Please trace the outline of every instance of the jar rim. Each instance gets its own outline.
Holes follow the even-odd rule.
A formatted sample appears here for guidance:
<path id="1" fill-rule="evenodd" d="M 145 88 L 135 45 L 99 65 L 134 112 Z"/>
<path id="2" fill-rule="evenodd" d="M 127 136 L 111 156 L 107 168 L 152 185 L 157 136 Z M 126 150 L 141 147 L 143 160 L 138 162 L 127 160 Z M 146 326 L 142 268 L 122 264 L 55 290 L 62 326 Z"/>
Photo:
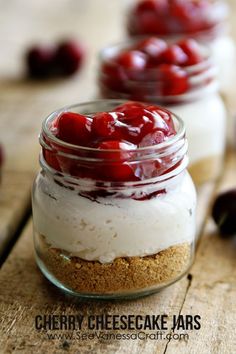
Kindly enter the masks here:
<path id="1" fill-rule="evenodd" d="M 75 145 L 64 141 L 58 138 L 54 135 L 50 129 L 49 124 L 50 123 L 61 114 L 77 108 L 84 108 L 87 106 L 92 105 L 96 106 L 101 105 L 117 105 L 123 104 L 127 102 L 127 100 L 115 99 L 97 99 L 99 100 L 88 101 L 66 106 L 54 111 L 45 118 L 42 123 L 42 130 L 39 139 L 41 146 L 45 145 L 45 143 L 42 134 L 45 134 L 47 138 L 49 138 L 50 142 L 54 143 L 58 145 L 63 148 L 67 148 L 74 151 L 88 152 L 97 152 L 98 150 L 97 148 L 93 148 L 80 145 Z M 163 110 L 171 114 L 171 116 L 175 118 L 179 125 L 178 130 L 175 135 L 171 137 L 167 140 L 159 144 L 152 145 L 139 148 L 135 149 L 128 149 L 124 151 L 128 152 L 137 153 L 141 152 L 144 153 L 153 150 L 161 151 L 166 149 L 172 146 L 185 136 L 186 131 L 184 122 L 181 118 L 171 111 L 165 108 L 160 106 Z M 112 153 L 119 152 L 119 149 L 99 149 L 100 153 Z M 140 102 L 146 104 L 148 102 Z M 92 113 L 97 113 L 95 112 L 89 112 Z"/>

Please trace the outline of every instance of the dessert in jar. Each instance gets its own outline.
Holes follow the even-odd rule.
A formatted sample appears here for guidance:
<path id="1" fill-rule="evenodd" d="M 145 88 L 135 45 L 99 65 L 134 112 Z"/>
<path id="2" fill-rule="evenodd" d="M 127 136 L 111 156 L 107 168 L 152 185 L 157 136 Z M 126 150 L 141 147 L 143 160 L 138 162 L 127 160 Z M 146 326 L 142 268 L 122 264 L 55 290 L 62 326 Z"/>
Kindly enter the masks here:
<path id="1" fill-rule="evenodd" d="M 224 104 L 218 92 L 217 70 L 212 61 L 207 48 L 200 46 L 194 39 L 188 39 L 177 42 L 169 43 L 155 37 L 132 40 L 105 48 L 101 54 L 101 65 L 99 79 L 99 83 L 101 95 L 106 98 L 123 98 L 151 102 L 161 104 L 181 117 L 184 121 L 186 128 L 189 145 L 189 155 L 190 159 L 189 170 L 195 182 L 199 184 L 209 180 L 214 180 L 220 175 L 225 147 L 225 137 L 226 113 Z"/>
<path id="2" fill-rule="evenodd" d="M 40 138 L 42 149 L 40 157 L 41 170 L 36 178 L 33 189 L 33 213 L 35 246 L 37 263 L 46 277 L 56 285 L 72 294 L 88 297 L 103 298 L 114 298 L 130 296 L 139 296 L 156 291 L 174 282 L 185 274 L 191 264 L 194 252 L 196 195 L 194 185 L 186 169 L 188 160 L 186 156 L 187 147 L 184 125 L 180 118 L 161 107 L 147 104 L 109 100 L 102 100 L 73 106 L 54 112 L 44 121 Z"/>
<path id="3" fill-rule="evenodd" d="M 226 91 L 234 84 L 236 53 L 234 41 L 229 34 L 229 30 L 227 20 L 229 11 L 227 3 L 222 0 L 189 0 L 185 1 L 173 0 L 141 0 L 131 8 L 128 17 L 128 31 L 130 35 L 153 35 L 162 36 L 166 39 L 190 37 L 196 39 L 211 49 L 215 62 L 220 68 L 220 77 L 221 88 Z"/>

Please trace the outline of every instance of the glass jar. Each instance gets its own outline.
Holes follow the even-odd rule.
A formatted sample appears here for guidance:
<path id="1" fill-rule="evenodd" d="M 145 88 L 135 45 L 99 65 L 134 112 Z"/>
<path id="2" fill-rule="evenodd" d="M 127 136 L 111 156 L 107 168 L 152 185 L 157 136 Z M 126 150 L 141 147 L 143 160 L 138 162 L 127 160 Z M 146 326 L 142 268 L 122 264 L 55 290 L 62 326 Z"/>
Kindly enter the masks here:
<path id="1" fill-rule="evenodd" d="M 161 144 L 125 152 L 125 162 L 120 163 L 120 150 L 101 150 L 72 145 L 57 139 L 51 132 L 52 123 L 65 109 L 61 109 L 51 114 L 43 123 L 40 138 L 42 149 L 40 156 L 41 170 L 35 179 L 32 196 L 35 250 L 38 266 L 47 278 L 58 287 L 74 295 L 91 298 L 112 298 L 135 297 L 149 294 L 171 284 L 182 277 L 190 267 L 194 256 L 196 192 L 190 176 L 186 170 L 188 160 L 186 156 L 187 146 L 183 121 L 173 114 L 173 119 L 177 134 Z M 115 100 L 102 100 L 68 107 L 65 110 L 88 115 L 96 112 L 109 111 L 123 102 Z M 131 168 L 140 179 L 120 181 L 108 178 L 106 172 L 112 166 L 119 172 L 122 167 Z"/>
<path id="2" fill-rule="evenodd" d="M 215 63 L 220 67 L 219 78 L 221 88 L 225 93 L 234 85 L 236 74 L 235 66 L 236 56 L 236 50 L 234 41 L 229 32 L 229 27 L 227 22 L 229 11 L 228 5 L 225 1 L 219 0 L 210 1 L 208 0 L 201 0 L 198 4 L 195 0 L 182 2 L 172 1 L 165 1 L 159 2 L 154 0 L 152 3 L 144 0 L 139 2 L 131 8 L 128 15 L 127 26 L 128 33 L 132 36 L 147 36 L 154 35 L 167 40 L 177 40 L 190 37 L 207 46 L 211 50 Z"/>
<path id="3" fill-rule="evenodd" d="M 225 150 L 227 114 L 224 103 L 218 91 L 217 70 L 208 51 L 205 47 L 201 47 L 205 58 L 203 62 L 188 67 L 184 67 L 184 75 L 178 82 L 173 81 L 171 76 L 161 80 L 157 73 L 157 68 L 145 69 L 141 72 L 136 72 L 133 70 L 124 70 L 114 64 L 113 58 L 121 51 L 125 49 L 129 49 L 139 43 L 140 39 L 135 39 L 105 48 L 100 55 L 101 66 L 99 78 L 100 95 L 104 98 L 117 98 L 131 100 L 138 100 L 162 105 L 182 118 L 186 127 L 189 146 L 188 152 L 190 160 L 189 167 L 189 171 L 193 179 L 196 184 L 201 184 L 208 181 L 217 179 L 221 173 L 224 154 Z M 186 92 L 182 93 L 181 88 Z"/>

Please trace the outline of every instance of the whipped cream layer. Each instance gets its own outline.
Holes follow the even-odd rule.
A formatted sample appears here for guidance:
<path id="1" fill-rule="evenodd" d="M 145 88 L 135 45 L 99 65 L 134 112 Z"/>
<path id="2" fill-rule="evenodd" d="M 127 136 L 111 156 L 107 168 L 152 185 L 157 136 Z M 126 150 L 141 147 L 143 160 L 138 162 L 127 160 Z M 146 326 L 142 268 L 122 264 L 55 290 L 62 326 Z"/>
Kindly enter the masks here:
<path id="1" fill-rule="evenodd" d="M 203 92 L 201 99 L 195 100 L 195 101 L 168 107 L 173 112 L 183 119 L 186 129 L 186 133 L 189 145 L 188 150 L 188 154 L 190 161 L 189 165 L 193 164 L 202 160 L 203 159 L 211 157 L 222 156 L 224 152 L 225 145 L 226 117 L 226 112 L 224 104 L 220 96 L 215 93 L 206 93 L 206 96 Z"/>
<path id="2" fill-rule="evenodd" d="M 195 218 L 196 194 L 192 181 L 186 171 L 183 176 L 179 176 L 177 184 L 170 186 L 165 194 L 161 194 L 149 200 L 138 201 L 131 198 L 116 198 L 112 197 L 100 198 L 93 201 L 88 198 L 78 195 L 78 191 L 72 191 L 56 184 L 52 179 L 46 178 L 41 174 L 37 178 L 38 187 L 35 192 L 33 208 L 35 232 L 44 236 L 47 243 L 52 247 L 67 251 L 73 256 L 77 256 L 85 260 L 93 261 L 97 260 L 103 263 L 112 262 L 115 258 L 122 257 L 145 256 L 155 254 L 169 247 L 186 242 L 193 243 L 195 235 Z"/>

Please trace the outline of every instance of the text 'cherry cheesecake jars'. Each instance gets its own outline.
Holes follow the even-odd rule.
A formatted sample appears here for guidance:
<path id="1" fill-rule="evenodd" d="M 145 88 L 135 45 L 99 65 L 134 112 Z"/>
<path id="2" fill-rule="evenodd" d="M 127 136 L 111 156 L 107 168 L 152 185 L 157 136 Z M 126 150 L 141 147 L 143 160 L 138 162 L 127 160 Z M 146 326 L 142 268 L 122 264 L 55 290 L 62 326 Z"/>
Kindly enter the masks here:
<path id="1" fill-rule="evenodd" d="M 40 157 L 41 170 L 35 181 L 33 191 L 33 208 L 34 234 L 37 263 L 46 277 L 59 287 L 76 295 L 99 298 L 113 298 L 144 295 L 158 290 L 172 283 L 184 275 L 192 262 L 194 252 L 196 195 L 194 186 L 186 168 L 188 160 L 186 156 L 187 146 L 183 122 L 176 116 L 161 107 L 141 103 L 106 100 L 102 100 L 73 106 L 54 112 L 44 121 L 40 138 L 42 149 Z"/>
<path id="2" fill-rule="evenodd" d="M 188 0 L 184 1 L 174 0 L 141 0 L 134 5 L 130 10 L 128 16 L 128 21 L 127 25 L 129 34 L 137 36 L 143 35 L 148 36 L 152 35 L 161 36 L 166 39 L 181 38 L 189 37 L 194 38 L 211 49 L 215 62 L 220 68 L 220 74 L 219 76 L 221 87 L 225 92 L 234 84 L 235 72 L 236 51 L 234 42 L 230 35 L 227 21 L 229 12 L 228 4 L 222 0 Z"/>
<path id="3" fill-rule="evenodd" d="M 157 103 L 163 105 L 183 119 L 186 127 L 189 149 L 189 155 L 190 159 L 189 170 L 194 180 L 198 184 L 215 179 L 221 174 L 226 136 L 225 129 L 227 117 L 224 104 L 218 92 L 217 71 L 206 48 L 201 46 L 194 39 L 189 39 L 178 42 L 170 43 L 155 37 L 151 37 L 144 39 L 132 40 L 116 45 L 105 48 L 101 53 L 101 65 L 99 77 L 100 95 L 105 98 L 119 98 Z"/>

